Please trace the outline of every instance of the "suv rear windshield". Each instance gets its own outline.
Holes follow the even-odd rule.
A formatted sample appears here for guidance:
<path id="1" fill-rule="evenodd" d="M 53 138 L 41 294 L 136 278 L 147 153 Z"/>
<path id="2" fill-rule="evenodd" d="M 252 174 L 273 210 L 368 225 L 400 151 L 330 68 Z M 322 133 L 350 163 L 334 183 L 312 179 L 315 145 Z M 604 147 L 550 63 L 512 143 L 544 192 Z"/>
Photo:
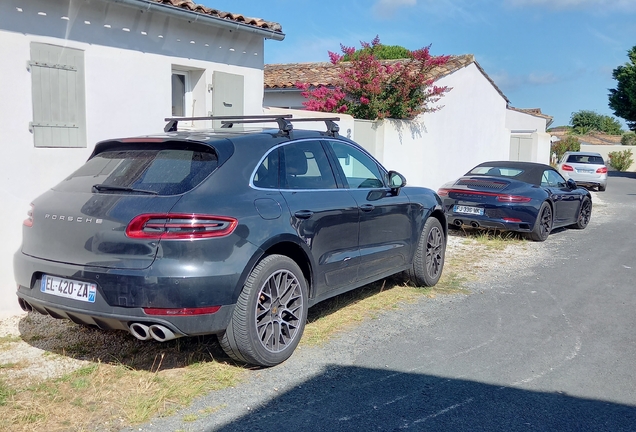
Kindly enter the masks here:
<path id="1" fill-rule="evenodd" d="M 574 163 L 592 164 L 599 165 L 604 165 L 604 162 L 601 156 L 576 155 L 569 155 L 567 161 L 567 162 Z"/>
<path id="2" fill-rule="evenodd" d="M 213 149 L 205 146 L 185 149 L 181 147 L 169 148 L 163 147 L 157 148 L 112 149 L 102 152 L 91 158 L 80 168 L 53 189 L 69 192 L 93 192 L 97 190 L 101 193 L 150 193 L 158 195 L 175 195 L 189 191 L 201 183 L 218 165 L 218 158 Z"/>

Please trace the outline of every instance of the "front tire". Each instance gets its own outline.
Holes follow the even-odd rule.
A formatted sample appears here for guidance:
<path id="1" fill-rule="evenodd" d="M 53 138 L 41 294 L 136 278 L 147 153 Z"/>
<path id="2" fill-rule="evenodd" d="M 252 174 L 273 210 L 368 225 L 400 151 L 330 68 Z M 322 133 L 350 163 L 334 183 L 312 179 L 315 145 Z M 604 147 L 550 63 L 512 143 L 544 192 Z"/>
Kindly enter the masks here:
<path id="1" fill-rule="evenodd" d="M 413 262 L 412 268 L 408 270 L 408 275 L 411 281 L 417 285 L 429 287 L 434 286 L 439 280 L 442 274 L 445 258 L 445 250 L 446 242 L 443 229 L 439 221 L 434 217 L 429 217 L 425 224 L 417 246 Z"/>
<path id="2" fill-rule="evenodd" d="M 288 257 L 280 255 L 270 255 L 261 260 L 251 273 L 245 283 L 236 305 L 231 321 L 226 331 L 219 339 L 221 345 L 227 355 L 238 361 L 265 367 L 274 366 L 288 359 L 296 348 L 303 334 L 307 315 L 307 284 L 299 266 Z"/>
<path id="3" fill-rule="evenodd" d="M 542 206 L 540 208 L 533 230 L 529 235 L 530 240 L 541 242 L 546 240 L 551 232 L 553 220 L 551 206 L 547 202 L 543 202 Z"/>
<path id="4" fill-rule="evenodd" d="M 582 202 L 580 210 L 577 221 L 577 222 L 571 226 L 576 229 L 585 229 L 589 223 L 591 219 L 592 207 L 592 203 L 589 197 L 585 197 Z"/>

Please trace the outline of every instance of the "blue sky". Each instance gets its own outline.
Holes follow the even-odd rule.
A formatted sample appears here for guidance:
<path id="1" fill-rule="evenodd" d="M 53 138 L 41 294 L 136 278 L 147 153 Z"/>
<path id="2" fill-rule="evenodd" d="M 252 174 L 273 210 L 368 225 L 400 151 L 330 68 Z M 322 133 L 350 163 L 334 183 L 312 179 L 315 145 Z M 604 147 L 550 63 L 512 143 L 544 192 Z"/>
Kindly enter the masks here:
<path id="1" fill-rule="evenodd" d="M 286 36 L 282 42 L 267 40 L 265 47 L 265 63 L 278 63 L 328 61 L 328 51 L 339 51 L 340 44 L 359 47 L 359 41 L 370 41 L 378 34 L 383 44 L 400 45 L 413 50 L 430 44 L 433 55 L 447 54 L 452 55 L 471 54 L 503 91 L 515 108 L 541 108 L 543 112 L 554 117 L 553 126 L 569 124 L 571 113 L 584 109 L 614 116 L 608 105 L 608 89 L 617 87 L 611 73 L 614 68 L 627 62 L 627 51 L 636 44 L 636 0 L 308 0 L 199 0 L 198 2 L 214 8 L 280 23 Z"/>

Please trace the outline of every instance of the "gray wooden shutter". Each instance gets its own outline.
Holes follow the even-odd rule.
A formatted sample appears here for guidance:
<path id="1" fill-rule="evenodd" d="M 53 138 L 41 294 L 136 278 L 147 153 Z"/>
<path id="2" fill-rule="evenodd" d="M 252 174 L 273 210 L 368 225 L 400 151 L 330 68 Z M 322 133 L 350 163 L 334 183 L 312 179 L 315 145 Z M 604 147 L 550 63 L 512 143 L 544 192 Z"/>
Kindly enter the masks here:
<path id="1" fill-rule="evenodd" d="M 244 115 L 244 75 L 239 75 L 215 71 L 213 74 L 213 116 L 222 116 L 235 115 L 240 116 Z M 215 121 L 212 126 L 216 128 L 221 126 L 220 122 Z M 241 128 L 241 125 L 234 125 L 234 128 Z"/>
<path id="2" fill-rule="evenodd" d="M 32 92 L 33 120 L 30 126 L 34 136 L 34 143 L 36 147 L 86 147 L 86 127 L 84 71 L 84 52 L 80 50 L 33 42 L 31 46 L 31 59 L 29 63 L 32 79 Z"/>

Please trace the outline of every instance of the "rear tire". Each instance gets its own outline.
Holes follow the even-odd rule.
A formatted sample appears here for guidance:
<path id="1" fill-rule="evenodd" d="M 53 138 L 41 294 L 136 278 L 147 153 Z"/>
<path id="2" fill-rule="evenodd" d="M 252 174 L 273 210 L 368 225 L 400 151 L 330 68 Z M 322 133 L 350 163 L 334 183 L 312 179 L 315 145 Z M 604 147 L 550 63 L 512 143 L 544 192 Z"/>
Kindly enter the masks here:
<path id="1" fill-rule="evenodd" d="M 570 227 L 578 229 L 585 229 L 589 223 L 591 219 L 592 207 L 592 203 L 588 196 L 583 199 L 578 217 L 577 222 Z"/>
<path id="2" fill-rule="evenodd" d="M 544 202 L 540 208 L 533 230 L 528 236 L 531 240 L 540 242 L 545 241 L 548 237 L 552 228 L 553 219 L 552 214 L 552 210 L 548 202 Z"/>
<path id="3" fill-rule="evenodd" d="M 412 268 L 408 270 L 409 279 L 416 285 L 429 287 L 435 285 L 440 279 L 443 269 L 445 257 L 445 250 L 446 242 L 441 223 L 434 217 L 429 217 L 425 224 L 417 246 L 413 262 Z"/>
<path id="4" fill-rule="evenodd" d="M 598 187 L 598 191 L 601 192 L 607 191 L 606 190 L 606 186 L 599 185 Z"/>
<path id="5" fill-rule="evenodd" d="M 231 321 L 225 333 L 219 337 L 220 344 L 228 356 L 238 361 L 265 367 L 277 365 L 290 357 L 301 339 L 304 330 L 307 314 L 307 284 L 299 266 L 288 257 L 280 255 L 270 255 L 261 260 L 251 273 L 245 283 L 236 305 Z"/>

